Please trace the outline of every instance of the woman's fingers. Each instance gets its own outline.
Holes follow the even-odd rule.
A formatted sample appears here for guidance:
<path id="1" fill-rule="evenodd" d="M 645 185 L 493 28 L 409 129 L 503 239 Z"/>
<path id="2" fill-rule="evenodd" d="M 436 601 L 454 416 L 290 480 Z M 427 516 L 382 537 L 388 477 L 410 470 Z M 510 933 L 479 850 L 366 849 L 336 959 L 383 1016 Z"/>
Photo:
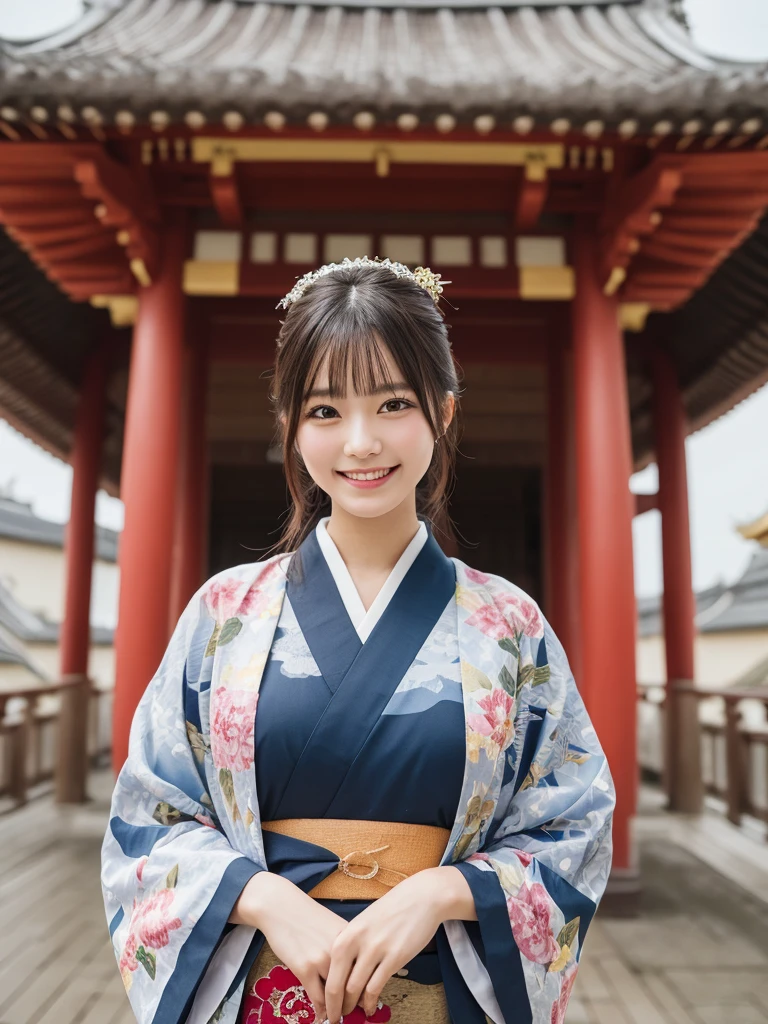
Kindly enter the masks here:
<path id="1" fill-rule="evenodd" d="M 347 1016 L 361 1000 L 365 988 L 376 968 L 379 958 L 359 958 L 355 962 L 347 980 L 344 993 L 342 1013 Z"/>
<path id="2" fill-rule="evenodd" d="M 313 1005 L 318 1022 L 323 1021 L 326 1017 L 325 992 L 323 981 L 319 974 L 313 974 L 304 981 L 302 981 L 303 986 Z"/>
<path id="3" fill-rule="evenodd" d="M 376 1009 L 382 991 L 386 983 L 392 975 L 391 966 L 384 961 L 378 965 L 365 986 L 362 995 L 362 1004 L 365 1015 L 368 1017 L 372 1016 Z"/>
<path id="4" fill-rule="evenodd" d="M 325 999 L 326 1015 L 330 1024 L 338 1024 L 341 1017 L 347 982 L 352 969 L 353 959 L 352 952 L 344 945 L 335 944 L 328 973 L 325 984 Z"/>

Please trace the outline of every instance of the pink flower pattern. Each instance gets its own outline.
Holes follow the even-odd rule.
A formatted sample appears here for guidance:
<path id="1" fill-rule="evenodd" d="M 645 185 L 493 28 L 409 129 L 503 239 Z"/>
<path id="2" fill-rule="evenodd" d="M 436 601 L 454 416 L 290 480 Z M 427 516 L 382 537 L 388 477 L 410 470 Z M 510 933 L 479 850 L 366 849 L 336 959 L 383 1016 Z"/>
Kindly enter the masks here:
<path id="1" fill-rule="evenodd" d="M 505 619 L 495 604 L 485 604 L 472 613 L 467 619 L 467 624 L 475 627 L 489 637 L 497 641 L 510 636 L 510 625 Z"/>
<path id="2" fill-rule="evenodd" d="M 551 920 L 554 905 L 544 886 L 539 883 L 521 886 L 516 896 L 507 898 L 507 904 L 513 935 L 520 951 L 528 960 L 541 964 L 549 964 L 560 954 L 560 947 L 552 933 Z"/>
<path id="3" fill-rule="evenodd" d="M 211 752 L 214 765 L 217 769 L 226 768 L 233 772 L 242 772 L 251 769 L 254 759 L 254 737 L 255 715 L 259 692 L 250 690 L 229 690 L 222 688 L 216 691 L 211 725 Z"/>
<path id="4" fill-rule="evenodd" d="M 466 566 L 465 571 L 466 577 L 471 581 L 483 585 L 489 582 L 491 577 L 487 574 L 479 570 Z"/>
<path id="5" fill-rule="evenodd" d="M 543 624 L 539 610 L 533 602 L 523 599 L 516 594 L 507 592 L 493 594 L 494 604 L 506 621 L 529 637 L 538 638 L 543 637 Z"/>
<path id="6" fill-rule="evenodd" d="M 578 963 L 574 960 L 565 970 L 559 997 L 554 1002 L 552 1006 L 550 1024 L 565 1024 L 565 1014 L 578 969 Z"/>
<path id="7" fill-rule="evenodd" d="M 534 602 L 524 599 L 517 594 L 506 590 L 497 592 L 490 588 L 492 604 L 486 604 L 474 612 L 467 620 L 469 624 L 475 626 L 491 638 L 499 640 L 510 635 L 510 630 L 517 631 L 534 638 L 541 638 L 543 634 L 543 623 L 540 612 Z M 492 582 L 490 575 L 468 567 L 465 571 L 468 580 L 482 586 Z"/>
<path id="8" fill-rule="evenodd" d="M 482 714 L 468 714 L 467 720 L 471 728 L 482 735 L 489 738 L 502 750 L 509 746 L 514 737 L 514 700 L 505 690 L 497 689 L 480 699 L 477 703 L 482 710 Z"/>
<path id="9" fill-rule="evenodd" d="M 125 972 L 134 972 L 139 964 L 136 955 L 139 946 L 149 949 L 160 949 L 168 944 L 171 932 L 183 926 L 179 917 L 171 917 L 169 911 L 174 899 L 174 889 L 165 888 L 152 893 L 139 902 L 134 899 L 132 912 L 129 924 L 129 932 L 121 954 L 118 966 L 121 974 L 125 977 Z"/>
<path id="10" fill-rule="evenodd" d="M 138 962 L 135 957 L 137 946 L 136 936 L 133 932 L 129 932 L 119 962 L 119 970 L 122 975 L 126 971 L 133 972 L 139 967 Z"/>
<path id="11" fill-rule="evenodd" d="M 219 625 L 223 625 L 228 619 L 235 617 L 243 618 L 248 615 L 264 612 L 268 607 L 271 597 L 270 591 L 265 585 L 265 574 L 263 574 L 256 587 L 252 587 L 243 594 L 243 582 L 235 578 L 227 578 L 212 582 L 204 594 L 204 601 L 209 612 Z"/>
<path id="12" fill-rule="evenodd" d="M 174 899 L 174 889 L 164 888 L 151 894 L 134 906 L 130 924 L 131 932 L 136 935 L 139 943 L 147 948 L 158 949 L 168 944 L 171 931 L 181 927 L 182 921 L 177 917 L 170 917 L 169 910 Z"/>

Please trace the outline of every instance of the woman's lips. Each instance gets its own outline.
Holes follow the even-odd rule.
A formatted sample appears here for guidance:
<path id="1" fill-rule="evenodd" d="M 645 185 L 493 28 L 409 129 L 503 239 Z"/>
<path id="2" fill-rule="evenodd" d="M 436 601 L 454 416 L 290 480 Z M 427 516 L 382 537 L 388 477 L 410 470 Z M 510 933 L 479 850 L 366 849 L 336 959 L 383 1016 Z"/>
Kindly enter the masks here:
<path id="1" fill-rule="evenodd" d="M 394 466 L 384 475 L 375 479 L 367 480 L 353 479 L 347 476 L 343 472 L 339 472 L 339 475 L 352 486 L 363 489 L 371 489 L 384 484 L 392 477 L 399 466 Z M 372 472 L 372 470 L 359 472 Z"/>

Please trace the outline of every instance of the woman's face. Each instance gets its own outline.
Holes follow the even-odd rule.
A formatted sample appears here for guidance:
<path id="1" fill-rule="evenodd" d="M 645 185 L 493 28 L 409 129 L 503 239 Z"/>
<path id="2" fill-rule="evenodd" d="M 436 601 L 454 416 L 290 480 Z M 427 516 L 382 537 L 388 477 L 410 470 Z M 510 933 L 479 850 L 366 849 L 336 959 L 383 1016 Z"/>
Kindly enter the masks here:
<path id="1" fill-rule="evenodd" d="M 350 360 L 345 398 L 329 399 L 327 366 L 320 369 L 312 391 L 303 404 L 296 443 L 309 473 L 318 486 L 339 506 L 352 515 L 369 518 L 384 515 L 414 495 L 416 486 L 429 467 L 435 446 L 432 430 L 417 400 L 416 393 L 402 381 L 402 375 L 387 348 L 382 346 L 382 352 L 395 388 L 386 387 L 380 393 L 361 395 L 353 391 Z M 453 394 L 447 394 L 445 428 L 453 415 Z"/>

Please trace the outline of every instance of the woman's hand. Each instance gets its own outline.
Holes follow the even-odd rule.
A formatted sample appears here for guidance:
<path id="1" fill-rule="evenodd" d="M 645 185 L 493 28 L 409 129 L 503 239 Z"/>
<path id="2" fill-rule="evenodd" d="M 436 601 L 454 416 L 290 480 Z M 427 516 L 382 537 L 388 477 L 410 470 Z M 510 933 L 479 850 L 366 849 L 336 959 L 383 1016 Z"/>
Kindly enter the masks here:
<path id="1" fill-rule="evenodd" d="M 229 919 L 234 923 L 245 923 L 262 931 L 275 955 L 300 981 L 312 1002 L 319 1022 L 326 1018 L 325 980 L 329 972 L 332 945 L 347 925 L 346 921 L 307 895 L 292 882 L 276 874 L 265 871 L 254 875 L 246 885 Z"/>
<path id="2" fill-rule="evenodd" d="M 339 932 L 332 946 L 330 967 L 325 986 L 326 1013 L 330 1024 L 337 1024 L 342 1014 L 348 1014 L 359 1003 L 368 1017 L 374 1013 L 382 990 L 388 979 L 425 948 L 443 921 L 454 919 L 477 920 L 471 891 L 461 872 L 451 867 L 438 867 L 421 871 L 399 883 L 384 896 L 376 900 Z"/>

